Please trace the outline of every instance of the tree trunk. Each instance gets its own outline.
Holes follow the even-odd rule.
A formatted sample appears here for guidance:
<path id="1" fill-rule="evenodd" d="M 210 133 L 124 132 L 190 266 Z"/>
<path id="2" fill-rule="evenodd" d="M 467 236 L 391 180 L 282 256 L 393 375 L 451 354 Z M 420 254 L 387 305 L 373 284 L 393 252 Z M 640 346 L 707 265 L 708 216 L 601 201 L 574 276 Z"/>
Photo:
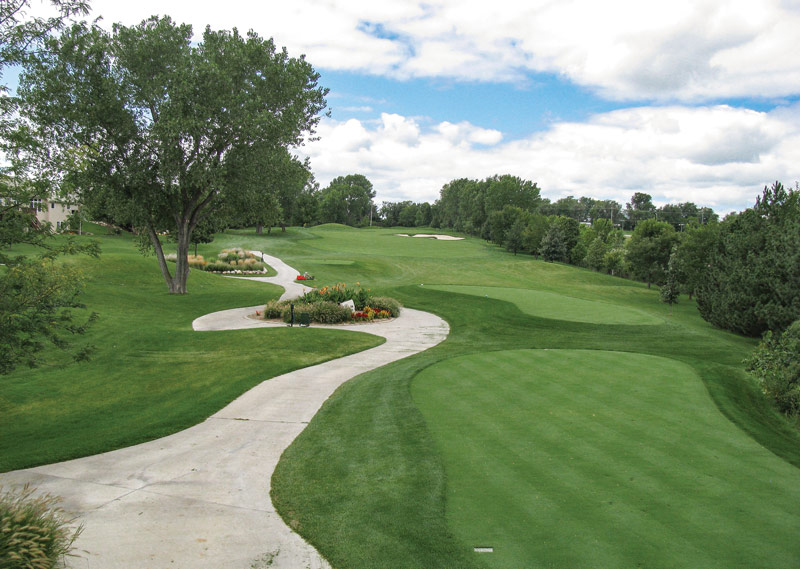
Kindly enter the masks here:
<path id="1" fill-rule="evenodd" d="M 178 229 L 176 269 L 173 284 L 170 288 L 170 293 L 175 294 L 185 294 L 187 291 L 187 283 L 189 270 L 188 261 L 188 252 L 190 244 L 190 237 L 188 229 L 188 222 L 181 225 Z"/>
<path id="2" fill-rule="evenodd" d="M 175 275 L 170 274 L 169 268 L 163 250 L 162 245 L 154 228 L 148 224 L 147 230 L 152 244 L 163 276 L 167 285 L 170 294 L 185 294 L 188 274 L 188 264 L 187 260 L 188 252 L 188 236 L 179 231 L 178 240 L 178 250 Z"/>
<path id="3" fill-rule="evenodd" d="M 256 233 L 259 235 L 261 235 L 263 231 L 263 224 L 257 224 L 256 227 Z"/>

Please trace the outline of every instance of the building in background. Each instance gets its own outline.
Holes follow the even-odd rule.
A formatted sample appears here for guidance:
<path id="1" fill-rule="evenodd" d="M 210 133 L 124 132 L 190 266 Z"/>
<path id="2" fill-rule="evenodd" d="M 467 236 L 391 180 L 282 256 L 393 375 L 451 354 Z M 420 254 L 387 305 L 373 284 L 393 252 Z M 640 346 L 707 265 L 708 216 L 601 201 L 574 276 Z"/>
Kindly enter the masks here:
<path id="1" fill-rule="evenodd" d="M 70 204 L 62 202 L 56 200 L 42 199 L 37 198 L 30 201 L 30 207 L 35 213 L 38 223 L 49 222 L 55 231 L 62 231 L 68 229 L 68 217 L 81 209 L 78 204 Z"/>

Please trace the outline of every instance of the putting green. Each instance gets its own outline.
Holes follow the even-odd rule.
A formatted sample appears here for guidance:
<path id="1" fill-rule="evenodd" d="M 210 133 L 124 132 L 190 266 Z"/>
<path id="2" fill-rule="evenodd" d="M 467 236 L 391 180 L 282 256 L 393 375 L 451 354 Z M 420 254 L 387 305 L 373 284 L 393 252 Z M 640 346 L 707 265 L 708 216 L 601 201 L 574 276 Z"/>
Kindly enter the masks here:
<path id="1" fill-rule="evenodd" d="M 443 458 L 447 475 L 447 522 L 467 547 L 493 547 L 494 553 L 474 553 L 493 568 L 535 567 L 792 568 L 800 566 L 800 471 L 754 442 L 719 413 L 693 369 L 674 360 L 640 354 L 581 350 L 513 350 L 463 356 L 439 362 L 421 372 L 412 383 L 412 397 L 424 415 Z"/>
<path id="2" fill-rule="evenodd" d="M 605 302 L 585 300 L 549 292 L 517 288 L 452 285 L 424 285 L 434 289 L 512 302 L 524 313 L 545 318 L 578 322 L 601 324 L 652 325 L 661 324 L 663 320 L 645 312 L 625 306 Z"/>

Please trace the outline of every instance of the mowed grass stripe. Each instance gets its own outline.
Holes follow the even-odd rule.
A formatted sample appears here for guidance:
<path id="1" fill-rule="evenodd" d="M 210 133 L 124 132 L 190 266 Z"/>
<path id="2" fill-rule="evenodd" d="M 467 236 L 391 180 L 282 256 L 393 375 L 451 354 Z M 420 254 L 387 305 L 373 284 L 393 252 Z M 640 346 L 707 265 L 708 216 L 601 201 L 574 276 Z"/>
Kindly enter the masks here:
<path id="1" fill-rule="evenodd" d="M 412 396 L 422 411 L 444 458 L 448 482 L 448 518 L 454 531 L 466 544 L 494 546 L 496 551 L 484 560 L 494 567 L 700 567 L 796 567 L 800 559 L 795 537 L 800 529 L 800 472 L 753 442 L 721 416 L 691 368 L 673 360 L 637 354 L 572 350 L 516 350 L 458 357 L 438 363 L 419 374 L 412 384 Z"/>
<path id="2" fill-rule="evenodd" d="M 663 323 L 662 319 L 642 311 L 622 305 L 582 299 L 545 291 L 523 288 L 457 285 L 428 285 L 433 289 L 512 302 L 524 313 L 539 317 L 585 323 L 637 325 L 657 325 Z"/>

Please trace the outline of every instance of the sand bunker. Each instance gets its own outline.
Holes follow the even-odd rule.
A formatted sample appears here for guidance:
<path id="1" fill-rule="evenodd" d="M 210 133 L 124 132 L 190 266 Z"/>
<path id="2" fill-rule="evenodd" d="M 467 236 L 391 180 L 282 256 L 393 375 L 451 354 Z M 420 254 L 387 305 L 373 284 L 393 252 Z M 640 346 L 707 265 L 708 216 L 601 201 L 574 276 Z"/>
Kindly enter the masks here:
<path id="1" fill-rule="evenodd" d="M 433 234 L 416 234 L 410 237 L 433 238 L 439 240 L 463 240 L 463 237 L 457 237 L 449 235 Z M 398 236 L 405 237 L 409 237 L 409 234 L 395 234 Z"/>

